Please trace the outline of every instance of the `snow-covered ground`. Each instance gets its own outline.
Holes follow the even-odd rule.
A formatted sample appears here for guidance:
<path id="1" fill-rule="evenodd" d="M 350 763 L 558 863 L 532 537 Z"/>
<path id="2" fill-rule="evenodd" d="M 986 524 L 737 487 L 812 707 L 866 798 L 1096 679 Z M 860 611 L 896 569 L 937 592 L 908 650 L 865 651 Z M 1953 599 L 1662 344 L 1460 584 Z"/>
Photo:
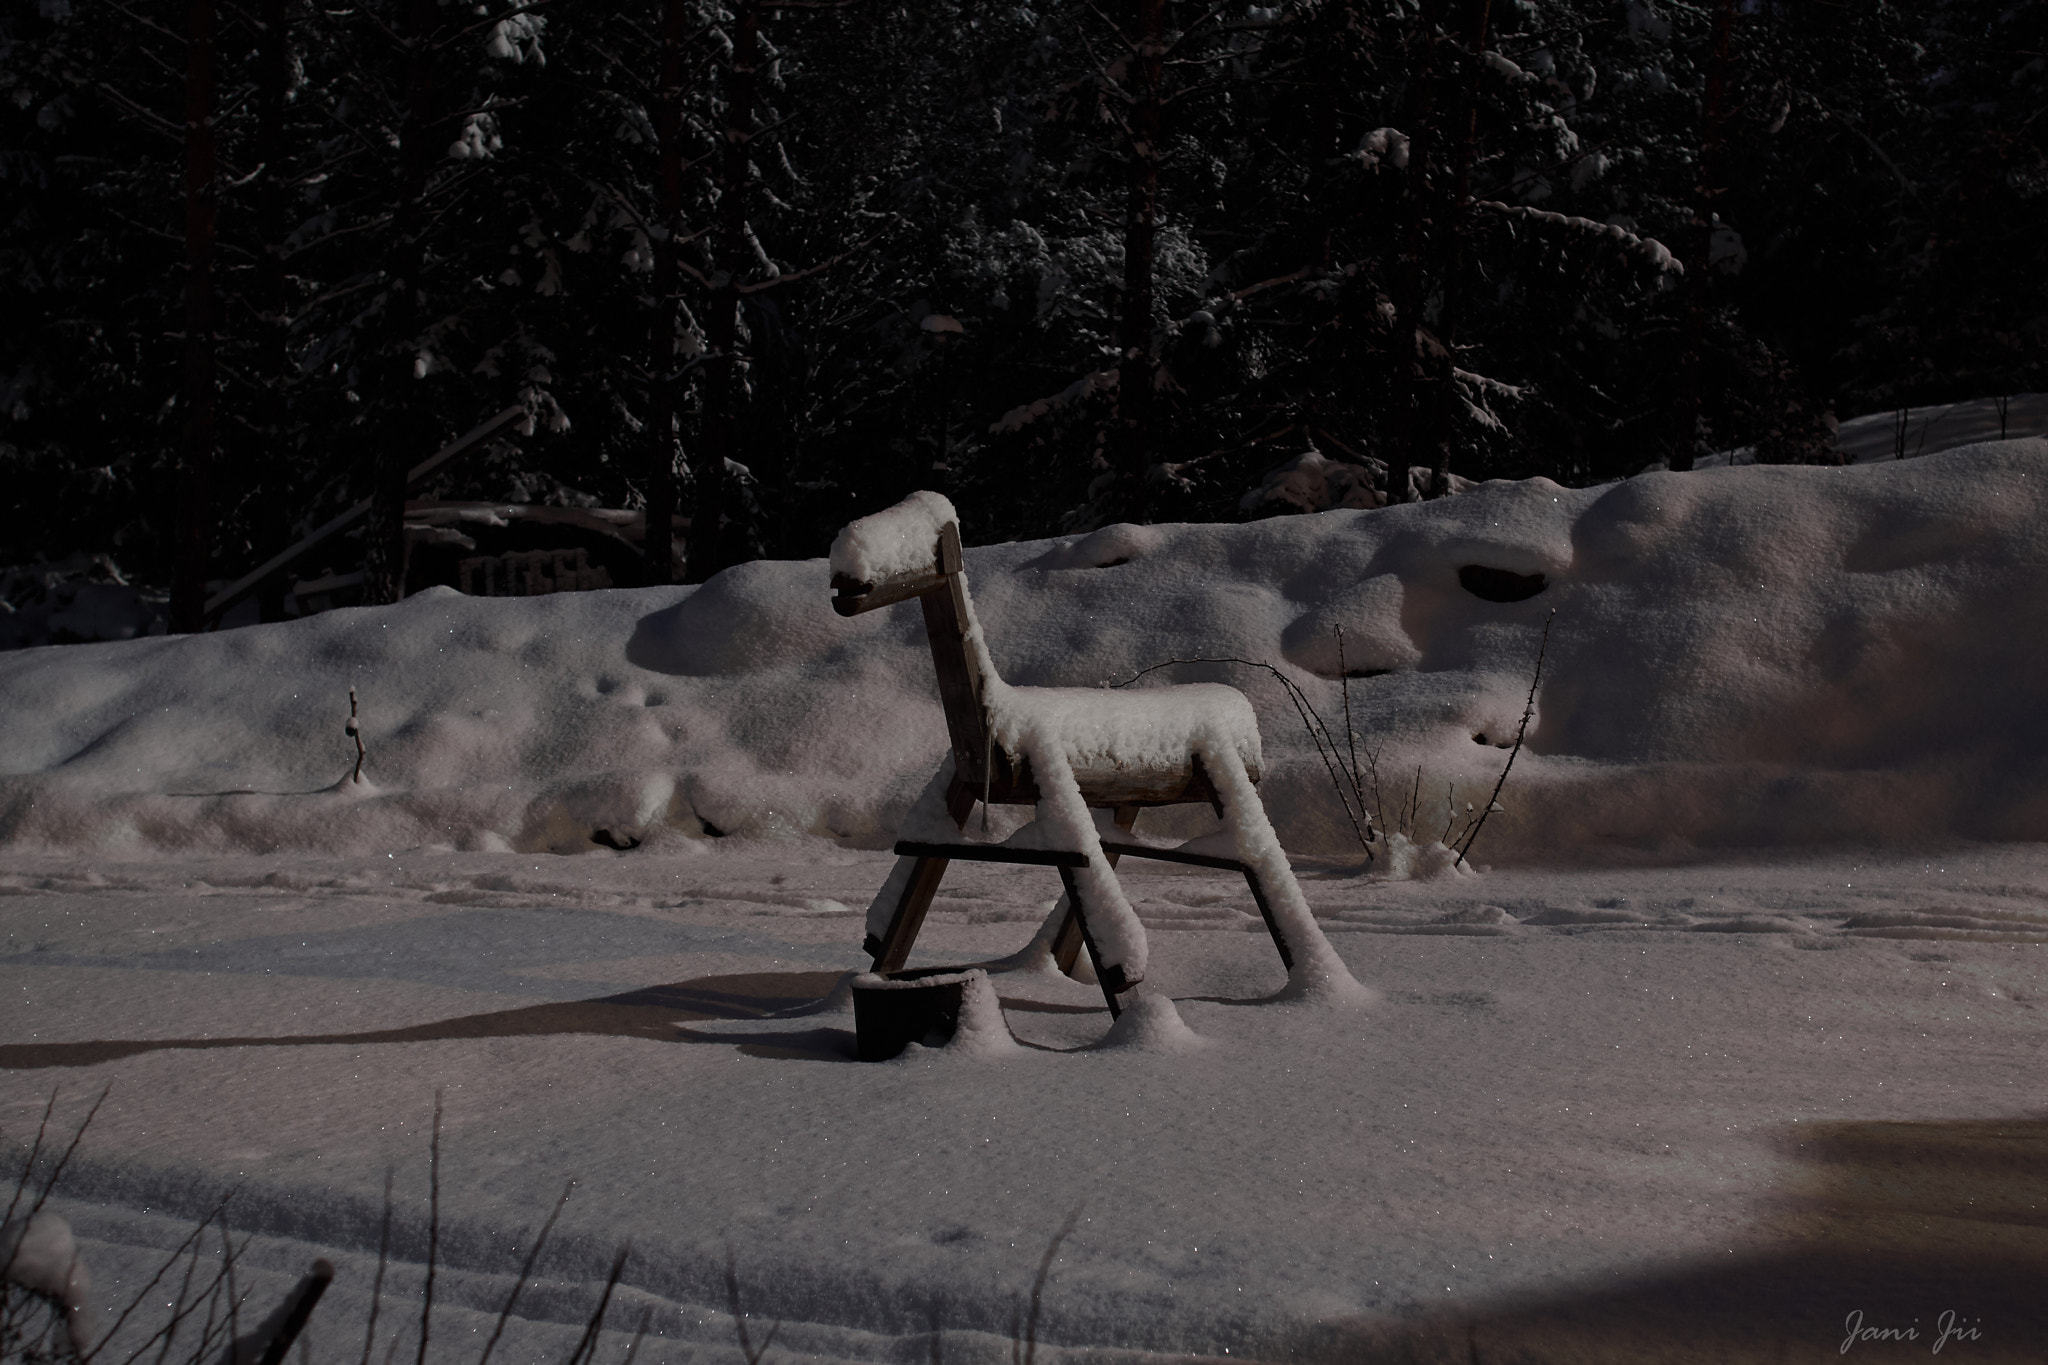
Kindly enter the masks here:
<path id="1" fill-rule="evenodd" d="M 1473 856 L 1490 871 L 1400 882 L 1363 870 L 1322 768 L 1276 684 L 1238 665 L 1181 665 L 1146 680 L 1234 682 L 1260 713 L 1267 803 L 1326 935 L 1378 1001 L 1361 1009 L 1272 1000 L 1285 979 L 1240 878 L 1128 861 L 1119 874 L 1150 939 L 1149 1008 L 1112 1038 L 1098 991 L 1037 970 L 994 978 L 1020 1051 L 927 1050 L 860 1065 L 834 985 L 861 966 L 862 911 L 889 869 L 888 838 L 945 746 L 915 606 L 836 619 L 822 562 L 745 565 L 702 587 L 485 602 L 448 595 L 213 636 L 26 651 L 0 659 L 0 1128 L 18 1153 L 56 1085 L 60 1124 L 113 1088 L 53 1201 L 80 1239 L 101 1327 L 223 1192 L 250 1245 L 240 1281 L 266 1309 L 317 1254 L 340 1272 L 310 1329 L 315 1360 L 360 1356 L 387 1168 L 397 1169 L 393 1261 L 379 1333 L 416 1331 L 433 1092 L 445 1094 L 435 1358 L 473 1360 L 561 1183 L 578 1184 L 496 1359 L 565 1359 L 621 1242 L 633 1243 L 601 1359 L 652 1309 L 645 1360 L 738 1360 L 726 1273 L 770 1359 L 1003 1361 L 1027 1329 L 1033 1278 L 1059 1231 L 1034 1336 L 1048 1361 L 1148 1353 L 1280 1360 L 1900 1358 L 1931 1349 L 1949 1312 L 1943 1358 L 2036 1361 L 2048 1346 L 2048 1131 L 2041 1072 L 2048 992 L 2048 724 L 2039 703 L 2048 610 L 2048 442 L 2033 439 L 1851 469 L 1719 469 L 1585 490 L 1494 483 L 1443 503 L 1220 527 L 1114 527 L 1074 541 L 969 548 L 968 570 L 998 664 L 1014 684 L 1095 685 L 1170 658 L 1227 654 L 1279 664 L 1336 718 L 1334 625 L 1344 625 L 1356 726 L 1425 836 L 1501 771 L 1549 609 L 1557 608 L 1529 740 Z M 1046 869 L 954 865 L 914 962 L 973 963 L 1022 948 L 1058 889 Z M 1467 566 L 1546 578 L 1526 601 L 1494 603 L 1460 586 Z M 350 685 L 362 696 L 371 783 L 355 787 L 341 723 Z M 1199 813 L 1142 818 L 1140 832 L 1205 834 Z"/>
<path id="2" fill-rule="evenodd" d="M 851 1017 L 839 1011 L 791 1015 L 859 962 L 857 905 L 881 881 L 887 855 L 737 842 L 689 861 L 602 852 L 571 860 L 472 854 L 154 862 L 17 860 L 4 906 L 10 1027 L 0 1119 L 19 1142 L 56 1084 L 73 1119 L 99 1085 L 114 1088 L 62 1188 L 104 1306 L 115 1307 L 228 1188 L 266 1307 L 317 1253 L 340 1270 L 313 1323 L 315 1359 L 355 1358 L 375 1262 L 383 1171 L 397 1167 L 399 1269 L 384 1326 L 409 1334 L 418 1309 L 432 1091 L 445 1088 L 440 1342 L 470 1360 L 562 1182 L 578 1181 L 509 1358 L 559 1360 L 576 1337 L 618 1242 L 634 1243 L 615 1325 L 656 1309 L 654 1359 L 737 1359 L 722 1280 L 728 1246 L 756 1333 L 780 1320 L 779 1357 L 926 1360 L 1000 1360 L 1046 1244 L 1078 1207 L 1043 1299 L 1040 1340 L 1084 1360 L 1112 1348 L 1286 1360 L 1376 1360 L 1360 1344 L 1388 1337 L 1423 1354 L 1551 1343 L 1547 1359 L 1642 1359 L 1633 1332 L 1689 1347 L 1677 1359 L 1822 1359 L 1849 1311 L 1898 1327 L 1951 1310 L 1984 1322 L 1983 1359 L 2039 1359 L 2048 1178 L 2040 1057 L 2048 1020 L 2048 860 L 2037 847 L 1956 850 L 1937 859 L 1810 853 L 1628 871 L 1501 870 L 1470 880 L 1385 884 L 1305 859 L 1304 885 L 1343 957 L 1384 999 L 1355 1013 L 1260 1001 L 1284 980 L 1239 881 L 1154 865 L 1124 876 L 1154 941 L 1152 982 L 1202 1043 L 1188 1050 L 1109 1047 L 1098 993 L 1040 973 L 997 977 L 1022 1054 L 994 1061 L 921 1050 L 890 1064 L 851 1062 Z M 957 867 L 921 940 L 922 961 L 971 961 L 1020 947 L 1058 886 L 1049 871 Z"/>

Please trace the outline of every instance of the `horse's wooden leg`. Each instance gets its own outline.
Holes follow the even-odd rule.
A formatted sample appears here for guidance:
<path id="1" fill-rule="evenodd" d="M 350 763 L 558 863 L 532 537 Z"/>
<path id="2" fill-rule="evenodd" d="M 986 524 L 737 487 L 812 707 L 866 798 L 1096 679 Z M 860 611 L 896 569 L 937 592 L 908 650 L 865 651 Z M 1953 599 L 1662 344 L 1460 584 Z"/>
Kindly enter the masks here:
<path id="1" fill-rule="evenodd" d="M 902 969 L 950 861 L 940 857 L 919 857 L 892 913 L 888 929 L 879 941 L 871 936 L 862 945 L 873 957 L 871 971 L 885 973 Z M 963 826 L 976 798 L 973 789 L 956 777 L 948 789 L 946 801 L 948 814 L 957 827 Z"/>
<path id="2" fill-rule="evenodd" d="M 1240 840 L 1237 848 L 1238 860 L 1242 866 L 1252 895 L 1285 968 L 1290 972 L 1294 964 L 1294 956 L 1274 913 L 1266 889 Z M 1193 759 L 1198 772 L 1202 772 L 1210 785 L 1213 794 L 1212 801 L 1219 818 L 1227 819 L 1222 796 L 1222 786 L 1206 770 L 1199 755 Z M 1245 778 L 1250 802 L 1259 803 L 1255 785 L 1247 772 Z M 1225 762 L 1237 762 L 1233 755 Z M 1259 813 L 1263 816 L 1262 802 Z"/>
<path id="3" fill-rule="evenodd" d="M 1073 919 L 1079 926 L 1080 935 L 1087 950 L 1099 984 L 1113 1020 L 1120 1017 L 1121 1009 L 1118 997 L 1123 990 L 1127 989 L 1121 964 L 1105 966 L 1092 936 L 1087 927 L 1085 913 L 1078 910 L 1082 902 L 1074 869 L 1062 866 L 1059 870 L 1068 900 L 1076 909 Z"/>
<path id="4" fill-rule="evenodd" d="M 979 792 L 956 775 L 948 787 L 946 798 L 947 812 L 957 828 L 963 829 L 975 803 L 979 800 Z"/>
<path id="5" fill-rule="evenodd" d="M 919 857 L 893 911 L 887 932 L 879 941 L 871 936 L 862 946 L 874 956 L 870 971 L 884 974 L 901 969 L 904 965 L 950 861 L 940 857 Z"/>
<path id="6" fill-rule="evenodd" d="M 1292 953 L 1286 941 L 1255 869 L 1247 863 L 1245 867 L 1245 876 L 1254 899 L 1285 968 L 1291 972 L 1294 963 Z"/>
<path id="7" fill-rule="evenodd" d="M 1082 921 L 1077 911 L 1075 898 L 1070 894 L 1063 897 L 1064 917 L 1051 945 L 1052 956 L 1060 971 L 1071 976 L 1083 945 Z M 1132 832 L 1140 807 L 1133 805 L 1123 805 L 1114 808 L 1113 821 L 1117 828 L 1127 834 Z M 1119 857 L 1118 853 L 1106 851 L 1104 855 L 1110 867 L 1116 868 Z"/>

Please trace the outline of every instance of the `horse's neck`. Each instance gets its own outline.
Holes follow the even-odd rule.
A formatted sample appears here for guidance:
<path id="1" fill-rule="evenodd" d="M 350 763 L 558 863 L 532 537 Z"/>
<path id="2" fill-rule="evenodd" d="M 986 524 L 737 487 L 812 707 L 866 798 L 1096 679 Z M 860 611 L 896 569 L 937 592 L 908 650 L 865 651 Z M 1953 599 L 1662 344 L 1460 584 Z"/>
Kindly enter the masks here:
<path id="1" fill-rule="evenodd" d="M 984 782 L 991 744 L 986 696 L 991 680 L 998 685 L 967 589 L 957 527 L 949 523 L 940 533 L 939 566 L 946 576 L 943 584 L 923 594 L 920 601 L 958 774 L 975 786 Z M 970 635 L 981 636 L 982 648 L 977 649 Z"/>

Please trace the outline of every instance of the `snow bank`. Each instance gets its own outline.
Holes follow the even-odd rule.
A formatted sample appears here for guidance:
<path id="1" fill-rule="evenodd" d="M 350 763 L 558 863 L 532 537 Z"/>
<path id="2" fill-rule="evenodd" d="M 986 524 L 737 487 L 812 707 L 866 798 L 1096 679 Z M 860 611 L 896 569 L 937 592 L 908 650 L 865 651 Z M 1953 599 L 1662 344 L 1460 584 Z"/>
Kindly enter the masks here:
<path id="1" fill-rule="evenodd" d="M 1236 655 L 1285 669 L 1341 732 L 1334 627 L 1342 629 L 1361 746 L 1375 754 L 1386 805 L 1412 806 L 1420 842 L 1493 786 L 1518 723 L 1544 618 L 1558 610 L 1528 743 L 1473 854 L 1480 863 L 1839 841 L 2048 838 L 2048 712 L 2039 705 L 2039 643 L 2048 625 L 2048 441 L 2032 438 L 1849 468 L 1744 467 L 1646 475 L 1599 488 L 1494 481 L 1442 502 L 969 549 L 967 563 L 993 663 L 1018 686 L 1095 688 L 1169 659 Z M 206 635 L 24 650 L 0 657 L 0 841 L 16 848 L 371 853 L 426 847 L 594 852 L 644 839 L 651 853 L 707 850 L 721 834 L 886 846 L 948 744 L 914 603 L 843 620 L 832 613 L 824 562 L 749 563 L 699 586 L 479 600 L 436 589 L 399 604 Z M 1262 742 L 1260 796 L 1282 843 L 1296 852 L 1355 848 L 1321 765 L 1275 682 L 1239 665 L 1188 662 L 1140 682 L 1227 683 L 1249 696 Z M 1471 566 L 1543 579 L 1533 597 L 1504 603 L 1475 595 L 1459 574 Z M 370 787 L 344 784 L 354 753 L 336 720 L 351 685 L 361 695 Z M 1140 831 L 1179 837 L 1212 832 L 1213 816 L 1193 808 L 1141 817 Z M 886 536 L 861 533 L 843 564 L 870 574 L 896 567 Z M 893 521 L 904 555 L 925 530 Z"/>

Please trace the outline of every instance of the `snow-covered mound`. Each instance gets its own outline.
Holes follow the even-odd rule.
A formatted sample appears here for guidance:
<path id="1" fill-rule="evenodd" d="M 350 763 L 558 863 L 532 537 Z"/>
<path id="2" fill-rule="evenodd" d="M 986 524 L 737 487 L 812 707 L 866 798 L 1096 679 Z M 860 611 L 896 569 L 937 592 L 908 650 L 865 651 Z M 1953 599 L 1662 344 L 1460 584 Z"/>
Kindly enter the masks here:
<path id="1" fill-rule="evenodd" d="M 1101 686 L 1172 658 L 1235 656 L 1285 668 L 1341 733 L 1336 627 L 1343 627 L 1355 728 L 1377 761 L 1385 805 L 1414 806 L 1417 837 L 1491 789 L 1514 739 L 1545 619 L 1555 616 L 1529 741 L 1474 855 L 1484 860 L 1839 840 L 2048 838 L 2048 713 L 2038 701 L 2048 617 L 2048 441 L 2033 438 L 1854 468 L 1718 468 L 1573 491 L 1543 480 L 1489 483 L 1441 502 L 1220 525 L 1106 528 L 1084 538 L 970 548 L 966 565 L 1000 673 L 1020 686 Z M 844 620 L 831 611 L 825 561 L 748 563 L 699 586 L 483 600 L 435 589 L 398 605 L 200 636 L 28 650 L 0 657 L 0 841 L 33 848 L 380 851 L 419 847 L 577 851 L 638 841 L 680 852 L 718 835 L 827 837 L 873 846 L 887 842 L 947 744 L 915 603 Z M 1290 849 L 1340 852 L 1352 838 L 1324 771 L 1277 683 L 1253 667 L 1186 663 L 1140 682 L 1228 682 L 1252 697 L 1264 736 L 1264 803 Z M 367 783 L 347 782 L 355 751 L 342 732 L 350 686 L 362 699 Z M 1202 834 L 1210 816 L 1146 814 L 1140 830 Z"/>

